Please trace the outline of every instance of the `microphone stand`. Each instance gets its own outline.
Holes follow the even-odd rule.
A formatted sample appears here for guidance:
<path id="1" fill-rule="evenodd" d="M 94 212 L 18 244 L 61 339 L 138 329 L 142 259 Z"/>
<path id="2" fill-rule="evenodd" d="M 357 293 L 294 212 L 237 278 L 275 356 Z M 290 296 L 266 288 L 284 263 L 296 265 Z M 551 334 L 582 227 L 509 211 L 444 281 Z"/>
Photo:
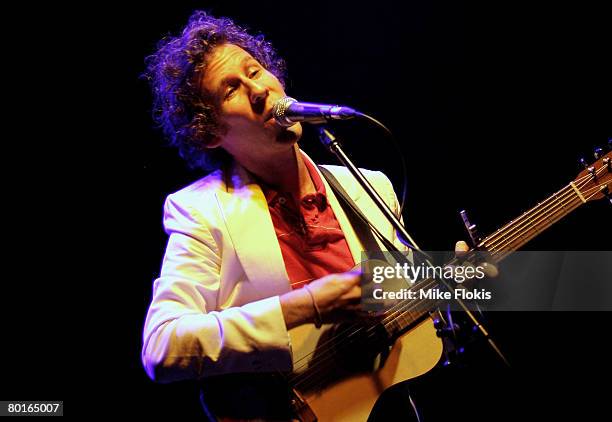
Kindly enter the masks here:
<path id="1" fill-rule="evenodd" d="M 336 137 L 328 130 L 324 127 L 320 127 L 319 132 L 319 139 L 338 159 L 351 173 L 377 206 L 396 231 L 398 238 L 403 244 L 422 257 L 427 261 L 428 265 L 432 265 L 430 261 L 431 257 L 421 250 L 421 249 L 411 237 L 403 225 L 365 177 L 362 172 L 358 169 L 344 151 Z M 484 326 L 478 320 L 461 299 L 455 297 L 455 300 L 481 333 L 495 352 L 507 366 L 510 366 L 507 360 L 501 351 L 493 341 Z M 446 282 L 442 282 L 447 288 L 452 289 Z"/>
<path id="2" fill-rule="evenodd" d="M 406 230 L 400 221 L 386 203 L 379 195 L 363 174 L 353 163 L 343 150 L 339 142 L 334 135 L 322 126 L 319 130 L 320 140 L 338 159 L 344 166 L 348 168 L 351 173 L 377 206 L 396 231 L 399 239 L 403 244 L 413 250 L 421 253 L 428 258 L 431 258 L 422 251 Z"/>

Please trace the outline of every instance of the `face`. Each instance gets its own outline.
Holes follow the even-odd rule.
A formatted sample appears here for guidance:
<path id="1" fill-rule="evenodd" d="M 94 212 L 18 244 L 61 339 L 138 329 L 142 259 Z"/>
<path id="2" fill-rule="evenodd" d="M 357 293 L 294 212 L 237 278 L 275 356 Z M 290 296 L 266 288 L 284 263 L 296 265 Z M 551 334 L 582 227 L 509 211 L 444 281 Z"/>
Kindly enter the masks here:
<path id="1" fill-rule="evenodd" d="M 245 164 L 250 159 L 259 159 L 267 154 L 272 157 L 274 152 L 293 149 L 293 145 L 301 137 L 302 129 L 299 123 L 287 129 L 277 125 L 271 114 L 272 107 L 276 101 L 285 96 L 284 90 L 279 80 L 243 49 L 232 44 L 225 44 L 217 47 L 211 54 L 205 74 L 201 81 L 201 88 L 206 95 L 212 98 L 219 111 L 221 122 L 225 124 L 227 130 L 211 147 L 221 147 L 231 154 L 237 161 Z"/>

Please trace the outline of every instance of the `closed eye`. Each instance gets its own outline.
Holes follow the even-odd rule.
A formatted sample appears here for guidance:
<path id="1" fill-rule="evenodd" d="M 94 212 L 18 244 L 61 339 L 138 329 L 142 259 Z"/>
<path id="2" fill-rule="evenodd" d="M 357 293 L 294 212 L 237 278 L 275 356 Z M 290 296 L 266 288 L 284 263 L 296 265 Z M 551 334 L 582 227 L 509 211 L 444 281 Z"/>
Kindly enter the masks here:
<path id="1" fill-rule="evenodd" d="M 227 99 L 231 97 L 236 91 L 237 89 L 237 85 L 231 85 L 229 86 L 228 87 L 225 95 L 225 99 Z"/>

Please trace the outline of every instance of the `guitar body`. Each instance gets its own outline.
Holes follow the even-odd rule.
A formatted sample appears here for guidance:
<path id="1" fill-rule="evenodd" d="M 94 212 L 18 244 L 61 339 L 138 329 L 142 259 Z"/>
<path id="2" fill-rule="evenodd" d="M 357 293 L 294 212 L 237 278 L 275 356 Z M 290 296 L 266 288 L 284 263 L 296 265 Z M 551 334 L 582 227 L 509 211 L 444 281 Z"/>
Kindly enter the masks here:
<path id="1" fill-rule="evenodd" d="M 439 362 L 442 352 L 442 341 L 437 336 L 431 319 L 427 318 L 410 330 L 399 337 L 390 348 L 384 359 L 377 357 L 372 372 L 359 372 L 352 375 L 345 376 L 320 388 L 302 390 L 298 384 L 296 388 L 319 421 L 324 422 L 330 421 L 365 422 L 382 392 L 391 386 L 426 373 Z M 290 330 L 294 357 L 294 369 L 306 371 L 309 356 L 314 356 L 312 362 L 316 362 L 316 354 L 312 354 L 328 326 L 318 329 L 309 324 Z"/>

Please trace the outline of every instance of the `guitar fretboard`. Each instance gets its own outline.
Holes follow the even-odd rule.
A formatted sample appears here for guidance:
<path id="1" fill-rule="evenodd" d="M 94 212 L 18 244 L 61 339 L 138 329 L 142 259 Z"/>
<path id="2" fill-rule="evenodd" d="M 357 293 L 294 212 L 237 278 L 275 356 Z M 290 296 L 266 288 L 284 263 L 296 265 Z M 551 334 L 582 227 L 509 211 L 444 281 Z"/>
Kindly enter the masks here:
<path id="1" fill-rule="evenodd" d="M 586 202 L 580 191 L 571 183 L 564 188 L 552 195 L 547 199 L 508 223 L 482 240 L 476 249 L 490 252 L 491 259 L 496 263 L 501 261 L 512 252 L 518 250 L 529 241 Z M 391 334 L 403 331 L 421 320 L 433 310 L 437 309 L 444 300 L 444 298 L 428 298 L 408 300 L 403 301 L 394 307 L 382 321 L 386 329 Z M 409 289 L 414 291 L 436 289 L 443 292 L 449 290 L 440 281 L 429 278 L 417 283 Z"/>

